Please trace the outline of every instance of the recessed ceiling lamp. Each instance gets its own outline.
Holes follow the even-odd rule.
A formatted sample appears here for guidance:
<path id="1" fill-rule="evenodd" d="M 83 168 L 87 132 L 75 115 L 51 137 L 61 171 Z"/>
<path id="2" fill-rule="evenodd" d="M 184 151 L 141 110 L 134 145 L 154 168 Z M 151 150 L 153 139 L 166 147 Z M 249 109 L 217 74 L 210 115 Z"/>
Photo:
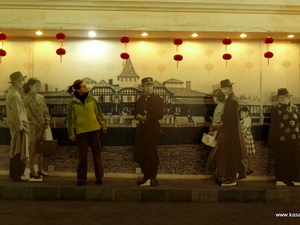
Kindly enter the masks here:
<path id="1" fill-rule="evenodd" d="M 95 31 L 91 31 L 87 34 L 91 37 L 95 37 L 96 36 L 96 32 Z"/>
<path id="2" fill-rule="evenodd" d="M 43 35 L 43 32 L 40 31 L 36 31 L 35 34 L 38 35 Z"/>
<path id="3" fill-rule="evenodd" d="M 239 36 L 242 38 L 248 37 L 247 36 L 247 34 L 244 33 Z"/>
<path id="4" fill-rule="evenodd" d="M 296 37 L 292 34 L 291 34 L 286 37 L 291 38 Z"/>
<path id="5" fill-rule="evenodd" d="M 141 34 L 141 35 L 145 37 L 148 36 L 148 33 L 144 32 Z"/>
<path id="6" fill-rule="evenodd" d="M 190 36 L 194 37 L 198 37 L 198 34 L 196 33 L 194 33 Z"/>

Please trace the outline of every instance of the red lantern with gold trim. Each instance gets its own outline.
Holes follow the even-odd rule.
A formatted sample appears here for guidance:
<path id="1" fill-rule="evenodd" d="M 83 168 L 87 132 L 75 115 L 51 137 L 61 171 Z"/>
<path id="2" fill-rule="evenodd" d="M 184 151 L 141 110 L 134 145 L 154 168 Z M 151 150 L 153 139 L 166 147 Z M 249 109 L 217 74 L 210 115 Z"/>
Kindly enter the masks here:
<path id="1" fill-rule="evenodd" d="M 4 40 L 8 39 L 7 38 L 7 37 L 4 33 L 0 32 L 0 40 L 2 43 L 2 48 L 4 45 Z"/>
<path id="2" fill-rule="evenodd" d="M 128 36 L 124 36 L 120 38 L 120 42 L 124 44 L 125 46 L 125 52 L 127 49 L 127 45 L 130 41 L 130 38 Z"/>
<path id="3" fill-rule="evenodd" d="M 63 47 L 63 43 L 66 38 L 66 35 L 63 33 L 59 33 L 57 34 L 56 35 L 56 39 L 60 41 L 61 43 L 61 47 L 56 50 L 56 54 L 60 56 L 60 62 L 62 62 L 62 56 L 66 54 L 66 51 Z"/>
<path id="4" fill-rule="evenodd" d="M 268 44 L 272 44 L 274 41 L 274 39 L 269 36 L 268 37 L 264 39 L 264 43 Z"/>
<path id="5" fill-rule="evenodd" d="M 173 58 L 177 63 L 177 69 L 178 67 L 178 62 L 182 61 L 183 60 L 183 56 L 180 54 L 176 54 L 176 56 L 175 54 Z"/>
<path id="6" fill-rule="evenodd" d="M 128 53 L 124 52 L 120 54 L 120 57 L 125 60 L 129 59 L 130 57 L 130 55 Z"/>
<path id="7" fill-rule="evenodd" d="M 56 54 L 60 56 L 60 62 L 62 62 L 62 56 L 66 54 L 66 50 L 63 48 L 61 47 L 56 50 Z"/>
<path id="8" fill-rule="evenodd" d="M 268 51 L 264 53 L 264 57 L 268 59 L 268 66 L 269 64 L 269 59 L 273 57 L 275 55 L 270 51 Z"/>
<path id="9" fill-rule="evenodd" d="M 225 55 L 224 53 L 222 57 L 225 61 L 226 59 L 226 68 L 227 66 L 227 61 L 231 59 L 232 57 L 232 55 L 228 53 L 225 53 Z"/>
<path id="10" fill-rule="evenodd" d="M 63 42 L 66 38 L 66 35 L 63 33 L 59 33 L 56 35 L 56 39 L 61 41 L 61 47 L 63 47 Z"/>
<path id="11" fill-rule="evenodd" d="M 173 40 L 173 44 L 177 45 L 176 46 L 176 52 L 178 52 L 178 46 L 182 45 L 183 41 L 182 39 L 178 38 L 177 38 Z"/>
<path id="12" fill-rule="evenodd" d="M 6 52 L 4 49 L 0 49 L 0 63 L 2 63 L 2 57 L 6 56 L 7 53 Z"/>
<path id="13" fill-rule="evenodd" d="M 227 50 L 227 46 L 231 44 L 232 44 L 232 40 L 227 37 L 227 38 L 222 40 L 222 42 L 225 46 L 225 53 Z"/>
<path id="14" fill-rule="evenodd" d="M 269 36 L 268 37 L 264 39 L 264 43 L 267 44 L 267 52 L 269 49 L 268 48 L 270 47 L 268 46 L 274 42 L 274 39 Z"/>
<path id="15" fill-rule="evenodd" d="M 120 56 L 123 60 L 123 65 L 124 67 L 124 62 L 130 58 L 130 55 L 126 52 L 124 52 L 120 54 Z"/>

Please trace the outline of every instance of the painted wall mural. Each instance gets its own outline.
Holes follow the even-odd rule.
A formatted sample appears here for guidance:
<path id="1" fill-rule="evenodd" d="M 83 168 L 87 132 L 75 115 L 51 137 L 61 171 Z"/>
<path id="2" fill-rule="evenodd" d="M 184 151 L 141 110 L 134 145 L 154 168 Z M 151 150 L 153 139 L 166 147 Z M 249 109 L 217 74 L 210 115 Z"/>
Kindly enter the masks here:
<path id="1" fill-rule="evenodd" d="M 0 171 L 8 171 L 8 160 L 7 155 L 10 137 L 6 122 L 5 96 L 9 87 L 9 74 L 18 70 L 29 77 L 36 77 L 42 82 L 42 89 L 40 93 L 44 96 L 51 116 L 51 126 L 54 138 L 58 140 L 60 151 L 56 156 L 45 157 L 45 167 L 54 165 L 56 172 L 74 172 L 76 168 L 76 147 L 67 137 L 65 121 L 70 96 L 65 89 L 76 79 L 81 78 L 87 83 L 90 91 L 96 98 L 102 109 L 108 128 L 107 133 L 103 135 L 105 168 L 105 173 L 117 173 L 135 174 L 136 165 L 133 159 L 133 151 L 135 130 L 138 123 L 133 114 L 137 101 L 143 94 L 141 79 L 148 76 L 154 77 L 154 92 L 164 100 L 164 117 L 159 121 L 163 131 L 158 150 L 160 156 L 159 175 L 205 175 L 206 162 L 211 148 L 203 144 L 201 140 L 203 133 L 208 132 L 216 105 L 212 97 L 212 92 L 220 87 L 220 80 L 229 79 L 234 83 L 234 92 L 241 107 L 248 107 L 252 120 L 252 130 L 256 152 L 253 156 L 251 177 L 274 177 L 274 152 L 267 142 L 272 107 L 279 102 L 276 97 L 278 88 L 286 88 L 292 93 L 291 100 L 294 104 L 299 106 L 299 45 L 285 42 L 273 43 L 271 47 L 274 57 L 268 63 L 262 54 L 266 47 L 264 42 L 233 42 L 230 46 L 231 60 L 227 62 L 227 67 L 222 57 L 224 46 L 221 41 L 185 41 L 180 47 L 180 53 L 185 56 L 178 67 L 173 59 L 174 49 L 173 41 L 161 40 L 132 40 L 130 44 L 130 58 L 124 62 L 118 57 L 123 48 L 117 40 L 69 40 L 64 43 L 67 52 L 62 63 L 58 61 L 55 51 L 57 42 L 50 40 L 14 40 L 5 44 L 9 53 L 0 67 L 0 134 L 0 142 L 1 156 Z"/>

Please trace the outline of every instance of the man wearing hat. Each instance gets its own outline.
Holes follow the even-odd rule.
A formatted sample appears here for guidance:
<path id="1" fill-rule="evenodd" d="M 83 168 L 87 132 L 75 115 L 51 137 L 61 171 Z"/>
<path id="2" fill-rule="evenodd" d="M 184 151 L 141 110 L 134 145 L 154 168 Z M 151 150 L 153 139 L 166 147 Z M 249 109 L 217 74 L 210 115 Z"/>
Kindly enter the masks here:
<path id="1" fill-rule="evenodd" d="M 134 153 L 135 157 L 135 160 L 139 165 L 144 175 L 142 179 L 137 181 L 139 185 L 147 185 L 149 178 L 150 180 L 150 186 L 157 186 L 158 184 L 156 178 L 158 169 L 159 161 L 157 150 L 161 130 L 158 120 L 162 119 L 164 115 L 164 104 L 162 99 L 157 95 L 153 93 L 154 83 L 152 77 L 147 77 L 142 80 L 142 84 L 144 91 L 144 95 L 139 98 L 137 102 L 135 113 L 135 118 L 139 120 L 139 124 L 137 128 L 135 142 L 135 149 Z"/>
<path id="2" fill-rule="evenodd" d="M 25 165 L 26 165 L 29 156 L 28 145 L 28 139 L 29 125 L 25 108 L 21 95 L 19 93 L 24 84 L 24 80 L 27 76 L 23 76 L 21 72 L 18 71 L 11 74 L 10 77 L 11 88 L 9 90 L 6 97 L 6 102 L 7 120 L 10 131 L 11 137 L 11 142 L 9 154 L 10 158 L 10 178 L 14 181 L 19 182 L 23 182 L 29 180 L 24 178 Z"/>
<path id="3" fill-rule="evenodd" d="M 243 138 L 240 124 L 239 111 L 239 104 L 236 97 L 233 92 L 232 84 L 229 79 L 220 81 L 221 89 L 225 95 L 226 99 L 223 112 L 221 116 L 222 125 L 219 126 L 218 139 L 219 143 L 218 144 L 219 150 L 216 157 L 217 163 L 216 168 L 216 172 L 219 178 L 217 181 L 218 184 L 222 186 L 236 186 L 237 184 L 236 178 L 241 179 L 246 177 L 245 168 L 243 162 L 246 158 L 246 152 L 245 143 Z"/>
<path id="4" fill-rule="evenodd" d="M 279 88 L 277 98 L 278 96 L 279 103 L 272 109 L 271 116 L 271 121 L 269 131 L 268 144 L 272 145 L 276 147 L 275 166 L 275 173 L 277 184 L 280 184 L 281 180 L 286 186 L 294 186 L 293 181 L 300 181 L 300 163 L 299 134 L 300 127 L 299 114 L 298 107 L 290 102 L 291 95 L 286 88 Z"/>

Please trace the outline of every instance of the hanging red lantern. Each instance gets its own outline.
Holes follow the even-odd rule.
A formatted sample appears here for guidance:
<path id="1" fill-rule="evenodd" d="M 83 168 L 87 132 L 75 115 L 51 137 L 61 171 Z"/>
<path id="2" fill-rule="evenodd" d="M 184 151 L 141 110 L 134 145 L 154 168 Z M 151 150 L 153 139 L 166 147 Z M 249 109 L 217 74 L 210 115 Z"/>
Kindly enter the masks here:
<path id="1" fill-rule="evenodd" d="M 183 40 L 179 38 L 177 38 L 173 40 L 173 43 L 176 45 L 181 45 L 183 42 Z"/>
<path id="2" fill-rule="evenodd" d="M 176 51 L 178 51 L 178 46 L 182 44 L 183 42 L 183 40 L 179 38 L 177 38 L 173 40 L 173 42 L 176 46 Z"/>
<path id="3" fill-rule="evenodd" d="M 232 42 L 232 40 L 227 37 L 227 38 L 222 40 L 222 42 L 225 46 L 225 53 L 227 50 L 227 46 L 231 44 Z"/>
<path id="4" fill-rule="evenodd" d="M 66 50 L 63 48 L 61 47 L 56 50 L 56 54 L 60 56 L 60 62 L 62 62 L 62 56 L 66 54 Z"/>
<path id="5" fill-rule="evenodd" d="M 128 53 L 124 52 L 120 54 L 120 57 L 125 60 L 129 59 L 130 57 L 130 55 Z"/>
<path id="6" fill-rule="evenodd" d="M 66 51 L 63 47 L 62 49 L 63 45 L 63 41 L 66 39 L 66 35 L 63 33 L 59 33 L 57 34 L 56 35 L 56 39 L 60 41 L 61 43 L 61 47 L 56 50 L 56 54 L 60 56 L 60 62 L 62 62 L 62 56 L 66 54 Z"/>
<path id="7" fill-rule="evenodd" d="M 269 59 L 273 57 L 275 55 L 270 51 L 268 51 L 264 53 L 264 57 L 268 59 L 268 66 L 269 64 Z"/>
<path id="8" fill-rule="evenodd" d="M 264 43 L 267 44 L 267 52 L 268 50 L 269 44 L 272 44 L 274 41 L 274 39 L 269 36 L 268 37 L 264 39 Z"/>
<path id="9" fill-rule="evenodd" d="M 2 48 L 4 44 L 4 39 L 5 41 L 7 37 L 4 33 L 0 32 L 0 40 L 2 43 Z"/>
<path id="10" fill-rule="evenodd" d="M 59 33 L 55 36 L 57 37 L 55 38 L 61 41 L 65 40 L 66 39 L 66 35 L 63 33 Z"/>
<path id="11" fill-rule="evenodd" d="M 6 52 L 4 49 L 0 49 L 0 64 L 2 61 L 2 57 L 6 56 L 7 53 Z"/>
<path id="12" fill-rule="evenodd" d="M 130 38 L 128 36 L 124 36 L 120 38 L 120 42 L 124 44 L 125 46 L 125 52 L 127 49 L 127 45 L 130 41 Z"/>
<path id="13" fill-rule="evenodd" d="M 176 56 L 175 54 L 173 58 L 176 62 L 177 60 L 177 69 L 178 67 L 178 62 L 179 62 L 183 60 L 183 56 L 179 54 L 176 54 Z"/>
<path id="14" fill-rule="evenodd" d="M 274 41 L 274 39 L 269 36 L 270 37 L 265 38 L 264 41 L 266 44 L 272 44 Z"/>
<path id="15" fill-rule="evenodd" d="M 123 65 L 124 67 L 124 62 L 131 57 L 130 56 L 128 53 L 124 52 L 120 54 L 120 56 L 123 60 Z"/>
<path id="16" fill-rule="evenodd" d="M 227 61 L 231 59 L 232 57 L 232 55 L 228 53 L 225 53 L 225 55 L 224 53 L 222 57 L 225 61 L 226 59 L 226 68 L 227 66 Z"/>
<path id="17" fill-rule="evenodd" d="M 56 39 L 60 41 L 61 41 L 61 47 L 63 47 L 63 42 L 66 38 L 66 35 L 63 33 L 59 33 L 56 35 Z"/>

